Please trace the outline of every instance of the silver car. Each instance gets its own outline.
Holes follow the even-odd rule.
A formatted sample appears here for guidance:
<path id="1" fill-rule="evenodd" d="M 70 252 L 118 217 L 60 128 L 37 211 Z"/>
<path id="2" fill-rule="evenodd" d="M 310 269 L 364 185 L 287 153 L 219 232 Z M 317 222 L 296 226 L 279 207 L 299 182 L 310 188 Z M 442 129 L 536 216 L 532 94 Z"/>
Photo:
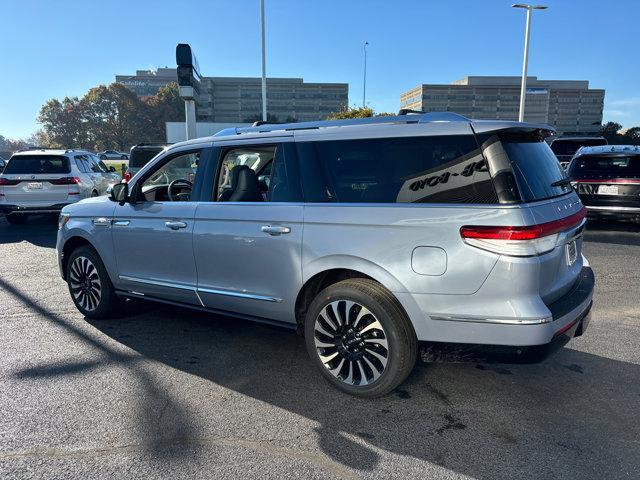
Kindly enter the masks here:
<path id="1" fill-rule="evenodd" d="M 550 130 L 547 126 L 501 121 L 477 121 L 446 113 L 250 127 L 225 130 L 214 136 L 173 145 L 140 170 L 129 182 L 115 185 L 110 196 L 83 201 L 62 210 L 57 245 L 60 269 L 76 307 L 88 318 L 106 318 L 115 314 L 125 298 L 141 298 L 290 327 L 304 333 L 309 354 L 323 376 L 336 387 L 351 394 L 370 397 L 385 394 L 403 382 L 415 364 L 419 342 L 495 346 L 534 361 L 585 331 L 592 303 L 594 276 L 581 252 L 586 211 L 544 139 Z"/>
<path id="2" fill-rule="evenodd" d="M 47 213 L 59 213 L 62 207 L 88 197 L 104 195 L 109 187 L 120 181 L 120 177 L 110 169 L 92 153 L 79 150 L 51 150 L 44 149 L 19 152 L 11 157 L 0 177 L 0 213 L 4 213 L 10 224 L 24 223 L 29 215 Z"/>

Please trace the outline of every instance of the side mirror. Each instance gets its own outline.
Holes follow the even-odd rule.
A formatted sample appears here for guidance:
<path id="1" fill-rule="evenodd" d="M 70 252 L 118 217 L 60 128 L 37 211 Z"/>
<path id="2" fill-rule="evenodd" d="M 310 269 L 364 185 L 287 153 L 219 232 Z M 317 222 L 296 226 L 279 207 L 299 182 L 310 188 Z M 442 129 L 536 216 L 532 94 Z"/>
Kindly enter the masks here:
<path id="1" fill-rule="evenodd" d="M 109 168 L 109 172 L 114 173 L 116 172 L 116 170 L 114 166 L 110 166 Z"/>
<path id="2" fill-rule="evenodd" d="M 110 195 L 110 200 L 123 204 L 128 200 L 129 194 L 129 187 L 128 183 L 118 183 L 113 185 Z"/>

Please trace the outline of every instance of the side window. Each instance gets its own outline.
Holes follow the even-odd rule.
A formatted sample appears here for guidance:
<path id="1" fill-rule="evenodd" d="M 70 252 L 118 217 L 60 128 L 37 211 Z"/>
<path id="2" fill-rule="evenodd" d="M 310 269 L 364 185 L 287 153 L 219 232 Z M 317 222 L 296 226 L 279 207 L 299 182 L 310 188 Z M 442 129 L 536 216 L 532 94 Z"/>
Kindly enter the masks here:
<path id="1" fill-rule="evenodd" d="M 91 155 L 91 157 L 97 165 L 101 173 L 107 173 L 109 172 L 108 168 L 105 163 L 96 156 L 95 155 Z"/>
<path id="2" fill-rule="evenodd" d="M 193 152 L 187 152 L 176 155 L 147 174 L 141 185 L 139 192 L 147 201 L 163 201 L 167 200 L 178 201 L 186 201 L 190 200 L 191 188 L 195 178 L 200 158 L 201 150 Z M 173 198 L 169 198 L 168 186 L 173 182 L 178 180 L 172 193 Z"/>
<path id="3" fill-rule="evenodd" d="M 217 179 L 215 197 L 218 202 L 283 202 L 290 201 L 289 185 L 286 170 L 282 146 L 268 145 L 260 145 L 256 146 L 244 146 L 230 149 L 223 152 Z"/>
<path id="4" fill-rule="evenodd" d="M 330 190 L 327 195 L 330 200 L 346 203 L 498 203 L 487 164 L 473 135 L 454 136 L 412 137 L 315 142 L 316 154 Z"/>
<path id="5" fill-rule="evenodd" d="M 100 167 L 99 166 L 95 160 L 90 156 L 84 156 L 88 165 L 90 172 L 95 173 L 101 173 Z"/>
<path id="6" fill-rule="evenodd" d="M 89 171 L 88 167 L 86 163 L 86 157 L 83 155 L 77 155 L 79 156 L 74 156 L 74 160 L 78 169 L 83 173 L 88 173 Z"/>

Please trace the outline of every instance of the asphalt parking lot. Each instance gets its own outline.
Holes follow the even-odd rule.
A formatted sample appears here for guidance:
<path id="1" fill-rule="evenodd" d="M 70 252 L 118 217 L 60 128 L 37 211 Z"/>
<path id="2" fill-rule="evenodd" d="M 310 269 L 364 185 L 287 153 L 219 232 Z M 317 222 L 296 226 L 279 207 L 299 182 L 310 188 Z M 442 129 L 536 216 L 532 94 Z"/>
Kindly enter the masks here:
<path id="1" fill-rule="evenodd" d="M 460 363 L 420 364 L 403 386 L 391 395 L 377 400 L 359 400 L 334 391 L 320 378 L 307 358 L 302 338 L 275 328 L 163 306 L 133 305 L 129 316 L 104 322 L 87 321 L 77 312 L 58 273 L 55 255 L 55 219 L 40 218 L 15 228 L 0 220 L 0 478 L 323 478 L 480 478 L 485 479 L 640 478 L 640 226 L 628 224 L 599 223 L 588 226 L 584 251 L 596 273 L 597 286 L 592 321 L 587 332 L 545 362 L 534 365 L 486 364 L 470 359 Z"/>

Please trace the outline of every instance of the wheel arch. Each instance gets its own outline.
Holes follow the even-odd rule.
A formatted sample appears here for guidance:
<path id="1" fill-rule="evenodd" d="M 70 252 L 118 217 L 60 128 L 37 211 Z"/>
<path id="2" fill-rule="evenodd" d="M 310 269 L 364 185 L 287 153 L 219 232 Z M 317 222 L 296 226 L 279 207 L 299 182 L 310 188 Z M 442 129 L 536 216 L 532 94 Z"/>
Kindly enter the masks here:
<path id="1" fill-rule="evenodd" d="M 73 251 L 82 246 L 88 246 L 97 252 L 96 248 L 89 240 L 84 237 L 80 235 L 75 235 L 68 238 L 63 245 L 61 253 L 61 271 L 63 279 L 66 281 L 66 275 L 68 260 L 71 255 Z"/>

